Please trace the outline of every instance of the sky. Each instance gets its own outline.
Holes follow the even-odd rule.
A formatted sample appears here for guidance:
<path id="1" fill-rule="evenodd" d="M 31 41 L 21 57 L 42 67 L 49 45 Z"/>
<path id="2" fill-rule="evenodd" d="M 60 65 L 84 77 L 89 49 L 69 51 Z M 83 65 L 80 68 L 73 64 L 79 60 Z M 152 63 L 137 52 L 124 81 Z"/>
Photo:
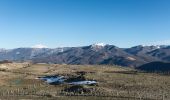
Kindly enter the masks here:
<path id="1" fill-rule="evenodd" d="M 72 46 L 83 46 L 92 44 L 97 43 L 102 43 L 115 45 L 119 47 L 129 47 L 137 45 L 158 45 L 166 44 L 164 45 L 170 45 L 170 0 L 0 0 L 0 48 L 11 48 L 24 47 L 45 46 L 50 48 Z"/>

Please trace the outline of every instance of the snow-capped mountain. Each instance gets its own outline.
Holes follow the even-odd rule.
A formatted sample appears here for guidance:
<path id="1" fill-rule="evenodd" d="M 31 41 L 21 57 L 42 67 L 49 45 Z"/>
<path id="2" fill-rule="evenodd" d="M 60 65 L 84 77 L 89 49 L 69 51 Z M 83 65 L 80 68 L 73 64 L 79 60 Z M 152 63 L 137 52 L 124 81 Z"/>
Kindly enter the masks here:
<path id="1" fill-rule="evenodd" d="M 31 61 L 35 63 L 48 63 L 67 64 L 114 64 L 124 66 L 130 66 L 134 67 L 139 66 L 143 64 L 155 61 L 163 61 L 170 62 L 170 46 L 166 46 L 162 45 L 158 46 L 159 45 L 153 46 L 155 45 L 149 46 L 143 46 L 141 45 L 130 48 L 120 48 L 113 45 L 106 44 L 102 43 L 97 43 L 89 46 L 76 47 L 72 47 L 54 48 L 55 49 L 49 48 L 43 48 L 45 47 L 39 48 L 23 48 L 9 49 L 11 50 L 5 49 L 0 49 L 0 60 L 4 60 L 21 61 L 27 61 L 27 60 Z"/>
<path id="2" fill-rule="evenodd" d="M 103 47 L 107 45 L 104 43 L 96 43 L 91 45 L 93 46 L 96 47 L 94 46 Z"/>
<path id="3" fill-rule="evenodd" d="M 41 44 L 37 44 L 37 45 L 31 47 L 34 48 L 49 48 L 46 46 Z"/>

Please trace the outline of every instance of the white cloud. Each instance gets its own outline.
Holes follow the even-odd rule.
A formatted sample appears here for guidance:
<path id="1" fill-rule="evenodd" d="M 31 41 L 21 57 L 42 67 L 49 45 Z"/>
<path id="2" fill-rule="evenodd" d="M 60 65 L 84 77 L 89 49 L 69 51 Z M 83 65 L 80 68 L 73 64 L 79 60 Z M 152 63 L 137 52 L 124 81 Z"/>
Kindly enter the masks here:
<path id="1" fill-rule="evenodd" d="M 46 46 L 41 44 L 37 44 L 37 45 L 31 47 L 34 48 L 49 48 Z"/>

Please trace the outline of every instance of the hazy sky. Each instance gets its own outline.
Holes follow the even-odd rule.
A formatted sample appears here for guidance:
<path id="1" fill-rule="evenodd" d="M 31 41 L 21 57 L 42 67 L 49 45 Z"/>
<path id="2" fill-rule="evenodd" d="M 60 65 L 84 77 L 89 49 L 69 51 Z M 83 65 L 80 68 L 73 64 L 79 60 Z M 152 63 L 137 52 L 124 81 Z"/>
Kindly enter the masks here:
<path id="1" fill-rule="evenodd" d="M 128 47 L 141 44 L 170 44 L 170 0 L 0 0 L 0 48 L 30 47 L 38 44 L 42 44 L 51 47 L 76 46 L 89 45 L 94 43 L 103 42 L 107 44 L 113 44 L 120 47 Z"/>

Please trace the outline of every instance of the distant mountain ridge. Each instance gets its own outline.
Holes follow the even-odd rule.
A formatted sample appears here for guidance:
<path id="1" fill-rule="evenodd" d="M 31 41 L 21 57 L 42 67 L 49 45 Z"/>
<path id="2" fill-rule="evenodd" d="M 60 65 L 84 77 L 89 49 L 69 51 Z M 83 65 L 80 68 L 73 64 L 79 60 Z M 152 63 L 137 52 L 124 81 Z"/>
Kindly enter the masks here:
<path id="1" fill-rule="evenodd" d="M 137 67 L 147 63 L 153 62 L 155 61 L 170 62 L 170 46 L 166 46 L 162 45 L 158 46 L 143 46 L 141 45 L 129 48 L 120 48 L 116 46 L 100 43 L 96 44 L 95 44 L 87 46 L 77 47 L 73 47 L 53 48 L 26 48 L 6 49 L 0 49 L 0 60 L 4 60 L 21 61 L 27 61 L 27 60 L 31 61 L 35 63 L 46 63 L 65 64 L 105 64 L 112 65 L 112 64 L 124 66 Z"/>

